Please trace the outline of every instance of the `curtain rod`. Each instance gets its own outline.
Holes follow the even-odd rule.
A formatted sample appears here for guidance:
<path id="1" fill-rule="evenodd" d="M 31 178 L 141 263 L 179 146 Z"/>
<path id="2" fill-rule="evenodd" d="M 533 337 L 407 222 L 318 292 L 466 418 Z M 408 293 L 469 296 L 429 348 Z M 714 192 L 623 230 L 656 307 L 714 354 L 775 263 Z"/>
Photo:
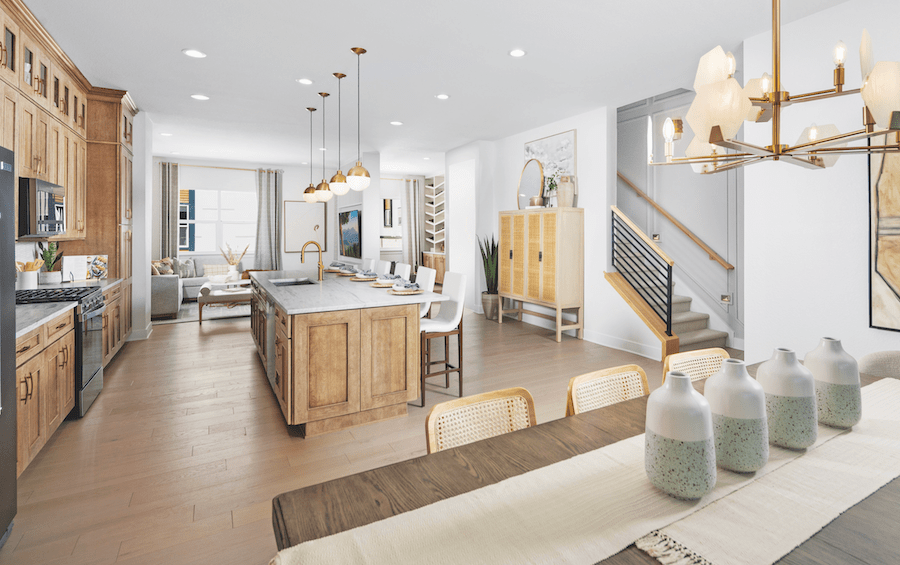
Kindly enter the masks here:
<path id="1" fill-rule="evenodd" d="M 257 169 L 236 168 L 232 167 L 208 166 L 200 165 L 186 164 L 174 163 L 181 167 L 207 168 L 211 169 L 232 170 L 240 171 L 257 172 Z"/>

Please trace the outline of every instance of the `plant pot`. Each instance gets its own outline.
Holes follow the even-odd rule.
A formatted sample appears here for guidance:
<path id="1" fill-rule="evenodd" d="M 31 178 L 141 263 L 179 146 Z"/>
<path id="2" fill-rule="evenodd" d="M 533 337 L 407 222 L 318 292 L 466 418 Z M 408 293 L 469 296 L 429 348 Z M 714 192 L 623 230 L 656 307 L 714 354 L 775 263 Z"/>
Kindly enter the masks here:
<path id="1" fill-rule="evenodd" d="M 485 319 L 497 321 L 499 312 L 499 294 L 490 294 L 485 291 L 482 294 L 482 302 Z"/>
<path id="2" fill-rule="evenodd" d="M 817 438 L 817 415 L 815 381 L 810 371 L 800 364 L 793 349 L 776 348 L 772 358 L 759 366 L 757 373 L 757 379 L 765 391 L 769 440 L 772 444 L 792 449 L 804 449 L 814 444 Z"/>
<path id="3" fill-rule="evenodd" d="M 53 271 L 47 272 L 42 270 L 39 274 L 39 284 L 44 285 L 54 284 L 58 284 L 62 283 L 62 273 L 59 271 Z"/>
<path id="4" fill-rule="evenodd" d="M 817 402 L 818 420 L 822 424 L 838 428 L 850 428 L 861 420 L 861 392 L 858 365 L 855 359 L 844 351 L 839 340 L 826 337 L 821 339 L 817 348 L 807 354 L 804 360 L 804 365 L 812 374 L 815 380 Z"/>
<path id="5" fill-rule="evenodd" d="M 768 460 L 769 450 L 765 393 L 762 386 L 750 376 L 743 361 L 735 359 L 725 359 L 719 372 L 707 379 L 704 390 L 704 396 L 710 404 L 714 429 L 717 464 L 721 467 L 738 472 L 754 472 L 762 468 Z"/>
<path id="6" fill-rule="evenodd" d="M 645 471 L 652 484 L 675 498 L 691 500 L 700 498 L 712 490 L 717 482 L 715 444 L 710 405 L 693 387 L 689 376 L 683 372 L 673 371 L 668 373 L 663 386 L 652 393 L 647 402 L 645 437 Z"/>

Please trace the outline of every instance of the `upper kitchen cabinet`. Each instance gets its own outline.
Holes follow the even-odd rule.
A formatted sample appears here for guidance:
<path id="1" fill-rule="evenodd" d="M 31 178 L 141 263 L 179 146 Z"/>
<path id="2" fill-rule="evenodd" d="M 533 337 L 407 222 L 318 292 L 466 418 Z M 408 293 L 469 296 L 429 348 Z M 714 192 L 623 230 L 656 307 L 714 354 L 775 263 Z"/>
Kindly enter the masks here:
<path id="1" fill-rule="evenodd" d="M 41 47 L 25 33 L 20 34 L 20 49 L 22 63 L 19 69 L 19 90 L 24 93 L 38 106 L 42 108 L 49 108 L 49 98 L 47 94 L 47 79 L 50 73 L 49 69 L 50 61 L 45 57 Z"/>
<path id="2" fill-rule="evenodd" d="M 18 86 L 19 52 L 19 26 L 14 19 L 9 16 L 5 10 L 0 9 L 0 76 L 10 84 Z"/>
<path id="3" fill-rule="evenodd" d="M 127 147 L 133 151 L 133 123 L 135 114 L 133 106 L 131 107 L 127 107 L 123 104 L 122 110 L 121 127 L 121 142 Z"/>

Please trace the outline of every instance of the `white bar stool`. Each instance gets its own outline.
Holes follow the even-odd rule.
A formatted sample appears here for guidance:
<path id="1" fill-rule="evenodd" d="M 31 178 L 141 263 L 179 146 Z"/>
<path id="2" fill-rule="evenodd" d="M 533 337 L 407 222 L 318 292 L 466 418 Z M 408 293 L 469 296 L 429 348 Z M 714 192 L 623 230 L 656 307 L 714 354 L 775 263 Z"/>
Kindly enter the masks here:
<path id="1" fill-rule="evenodd" d="M 440 310 L 436 318 L 432 319 L 425 318 L 420 320 L 420 335 L 421 339 L 420 352 L 420 376 L 421 404 L 413 406 L 425 407 L 425 379 L 429 377 L 445 375 L 445 388 L 449 388 L 449 374 L 453 372 L 458 373 L 459 383 L 459 397 L 463 396 L 463 326 L 462 321 L 464 305 L 466 277 L 463 273 L 445 273 L 442 293 L 449 297 L 448 301 L 442 302 Z M 444 360 L 432 361 L 430 354 L 430 343 L 432 339 L 444 337 L 445 355 Z M 449 364 L 449 339 L 451 335 L 456 335 L 458 340 L 458 359 L 456 366 Z M 428 373 L 432 365 L 444 365 L 444 370 Z"/>
<path id="2" fill-rule="evenodd" d="M 436 278 L 436 270 L 428 267 L 419 267 L 416 273 L 416 283 L 426 292 L 433 292 Z M 425 318 L 429 313 L 432 304 L 428 302 L 422 304 L 420 308 L 420 318 Z"/>

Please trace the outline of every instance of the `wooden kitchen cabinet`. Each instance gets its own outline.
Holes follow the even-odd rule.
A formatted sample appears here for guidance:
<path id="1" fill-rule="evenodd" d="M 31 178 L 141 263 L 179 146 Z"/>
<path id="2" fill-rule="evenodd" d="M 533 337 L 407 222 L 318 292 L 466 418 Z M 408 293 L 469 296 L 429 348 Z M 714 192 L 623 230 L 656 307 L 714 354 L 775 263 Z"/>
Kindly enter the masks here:
<path id="1" fill-rule="evenodd" d="M 419 395 L 419 334 L 418 330 L 419 306 L 415 305 L 360 309 L 360 410 L 370 410 L 415 401 Z"/>
<path id="2" fill-rule="evenodd" d="M 4 10 L 0 9 L 0 78 L 12 85 L 18 85 L 18 70 L 20 66 L 19 43 L 20 43 L 19 32 L 19 24 Z"/>
<path id="3" fill-rule="evenodd" d="M 292 355 L 291 340 L 280 329 L 276 331 L 274 343 L 274 354 L 275 358 L 274 362 L 275 380 L 273 389 L 275 393 L 283 414 L 286 419 L 290 419 L 293 409 L 293 402 L 292 393 L 293 389 L 292 382 L 291 359 Z"/>
<path id="4" fill-rule="evenodd" d="M 17 473 L 21 474 L 75 406 L 75 339 L 73 310 L 60 316 L 16 340 L 17 364 L 16 375 L 18 386 L 17 427 Z"/>
<path id="5" fill-rule="evenodd" d="M 122 330 L 123 338 L 130 335 L 133 328 L 132 305 L 132 284 L 123 284 L 121 313 L 122 319 Z"/>
<path id="6" fill-rule="evenodd" d="M 16 146 L 17 173 L 19 177 L 37 177 L 37 156 L 35 146 L 35 135 L 38 119 L 37 114 L 38 110 L 34 103 L 24 97 L 20 97 L 18 105 L 18 138 Z"/>
<path id="7" fill-rule="evenodd" d="M 445 254 L 441 253 L 435 253 L 423 252 L 423 266 L 436 270 L 435 281 L 436 284 L 443 284 L 443 280 L 445 272 Z"/>
<path id="8" fill-rule="evenodd" d="M 121 348 L 127 336 L 123 324 L 124 317 L 122 313 L 124 283 L 120 282 L 104 290 L 104 300 L 106 309 L 102 316 L 103 366 L 107 365 Z"/>

